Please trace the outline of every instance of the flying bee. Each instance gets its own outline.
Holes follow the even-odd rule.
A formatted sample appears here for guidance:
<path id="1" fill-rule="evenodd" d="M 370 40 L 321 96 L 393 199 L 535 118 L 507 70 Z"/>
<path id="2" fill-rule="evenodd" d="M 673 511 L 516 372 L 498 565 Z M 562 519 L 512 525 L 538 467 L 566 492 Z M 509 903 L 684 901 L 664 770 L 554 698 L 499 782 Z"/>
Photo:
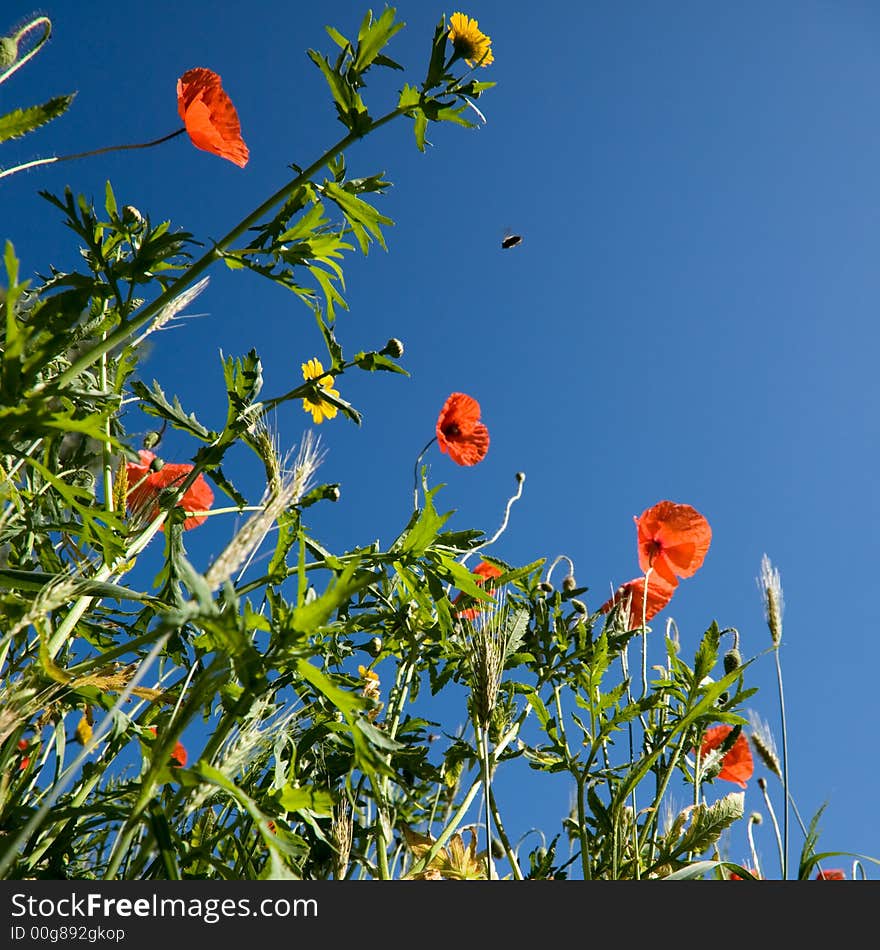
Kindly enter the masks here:
<path id="1" fill-rule="evenodd" d="M 502 249 L 509 249 L 518 246 L 523 240 L 522 235 L 511 233 L 508 229 L 501 243 Z"/>

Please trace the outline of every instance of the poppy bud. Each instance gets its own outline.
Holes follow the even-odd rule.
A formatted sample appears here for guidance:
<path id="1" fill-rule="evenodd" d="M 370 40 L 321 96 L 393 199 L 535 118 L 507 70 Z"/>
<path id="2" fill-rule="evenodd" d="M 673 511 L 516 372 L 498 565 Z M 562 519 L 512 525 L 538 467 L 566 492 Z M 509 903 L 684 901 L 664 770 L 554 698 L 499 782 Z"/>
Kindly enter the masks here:
<path id="1" fill-rule="evenodd" d="M 386 355 L 396 359 L 400 358 L 404 352 L 404 347 L 402 342 L 396 338 L 392 338 L 387 341 L 385 347 L 381 350 L 381 355 Z"/>
<path id="2" fill-rule="evenodd" d="M 159 443 L 162 437 L 162 431 L 152 430 L 146 433 L 142 441 L 143 448 L 149 450 L 155 448 Z"/>
<path id="3" fill-rule="evenodd" d="M 581 601 L 574 598 L 571 600 L 571 604 L 576 611 L 577 612 L 583 615 L 587 614 L 587 609 L 585 604 Z"/>
<path id="4" fill-rule="evenodd" d="M 540 590 L 546 593 L 553 593 L 553 586 L 549 582 L 543 581 L 538 584 Z"/>
<path id="5" fill-rule="evenodd" d="M 520 483 L 524 482 L 525 478 L 525 473 L 521 472 L 517 472 L 515 476 L 517 482 Z"/>
<path id="6" fill-rule="evenodd" d="M 13 65 L 16 61 L 18 57 L 18 45 L 16 39 L 12 37 L 2 37 L 0 40 L 0 68 L 5 68 Z"/>
<path id="7" fill-rule="evenodd" d="M 366 648 L 367 652 L 374 657 L 380 654 L 382 647 L 382 640 L 378 637 L 373 637 Z"/>
<path id="8" fill-rule="evenodd" d="M 726 675 L 730 674 L 740 667 L 742 663 L 742 658 L 738 649 L 734 648 L 725 653 L 723 659 L 723 667 Z"/>
<path id="9" fill-rule="evenodd" d="M 340 489 L 338 485 L 332 485 L 327 488 L 325 494 L 325 498 L 331 501 L 335 502 L 339 500 L 341 494 Z"/>
<path id="10" fill-rule="evenodd" d="M 125 205 L 122 211 L 122 222 L 130 229 L 138 229 L 143 225 L 144 221 L 143 217 L 137 208 L 130 205 Z M 150 448 L 153 446 L 146 446 L 145 447 Z"/>
<path id="11" fill-rule="evenodd" d="M 564 592 L 570 592 L 575 589 L 576 585 L 576 581 L 573 575 L 569 574 L 563 580 L 562 585 Z"/>

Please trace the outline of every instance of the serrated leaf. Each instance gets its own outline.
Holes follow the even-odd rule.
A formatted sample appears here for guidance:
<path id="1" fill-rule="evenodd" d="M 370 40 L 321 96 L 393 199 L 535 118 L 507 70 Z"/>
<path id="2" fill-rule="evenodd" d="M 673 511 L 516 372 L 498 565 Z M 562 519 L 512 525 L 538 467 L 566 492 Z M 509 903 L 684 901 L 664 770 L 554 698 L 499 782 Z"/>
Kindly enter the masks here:
<path id="1" fill-rule="evenodd" d="M 672 858 L 688 853 L 700 854 L 711 848 L 719 839 L 723 831 L 744 815 L 744 792 L 734 792 L 707 807 L 703 802 L 692 811 L 690 824 L 674 847 Z"/>
<path id="2" fill-rule="evenodd" d="M 448 519 L 452 515 L 452 511 L 448 512 L 443 515 L 438 514 L 433 503 L 433 497 L 442 486 L 438 485 L 426 494 L 424 506 L 413 513 L 409 523 L 402 533 L 391 546 L 390 553 L 409 553 L 417 556 L 423 554 L 436 536 L 439 529 Z"/>
<path id="3" fill-rule="evenodd" d="M 186 431 L 204 441 L 209 442 L 216 438 L 216 434 L 209 430 L 198 421 L 194 414 L 187 414 L 176 395 L 172 403 L 169 402 L 158 382 L 154 379 L 152 387 L 148 387 L 143 382 L 135 380 L 131 384 L 132 389 L 142 402 L 141 408 L 149 414 L 168 420 L 176 428 Z"/>
<path id="4" fill-rule="evenodd" d="M 38 128 L 59 117 L 66 112 L 75 97 L 76 93 L 51 98 L 43 104 L 17 109 L 0 117 L 0 142 L 22 137 Z"/>
<path id="5" fill-rule="evenodd" d="M 395 9 L 387 6 L 377 21 L 372 20 L 372 11 L 368 11 L 363 21 L 359 32 L 357 50 L 352 68 L 358 72 L 363 72 L 375 61 L 381 50 L 397 32 L 403 28 L 404 23 L 400 22 L 394 23 Z"/>
<path id="6" fill-rule="evenodd" d="M 372 372 L 379 370 L 387 371 L 409 376 L 410 374 L 391 359 L 377 352 L 364 352 L 362 351 L 354 357 L 353 362 L 361 369 Z"/>
<path id="7" fill-rule="evenodd" d="M 383 249 L 387 249 L 380 225 L 394 225 L 392 219 L 379 213 L 372 205 L 350 193 L 331 180 L 323 185 L 323 192 L 331 200 L 335 202 L 345 216 L 356 236 L 362 253 L 366 255 L 369 249 L 371 235 Z"/>

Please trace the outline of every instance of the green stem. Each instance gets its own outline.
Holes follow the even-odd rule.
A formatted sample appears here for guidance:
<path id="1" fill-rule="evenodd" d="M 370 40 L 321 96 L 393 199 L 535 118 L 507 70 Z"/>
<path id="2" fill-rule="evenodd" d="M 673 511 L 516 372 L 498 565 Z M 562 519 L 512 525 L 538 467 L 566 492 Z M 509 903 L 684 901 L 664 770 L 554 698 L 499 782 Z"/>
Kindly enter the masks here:
<path id="1" fill-rule="evenodd" d="M 586 830 L 585 790 L 587 775 L 587 769 L 577 773 L 577 804 L 580 844 L 581 844 L 581 860 L 583 880 L 592 880 L 592 872 Z"/>
<path id="2" fill-rule="evenodd" d="M 785 861 L 783 843 L 776 815 L 767 791 L 766 783 L 762 778 L 758 778 L 758 784 L 763 796 L 765 804 L 773 825 L 777 846 L 779 853 L 780 866 L 785 874 Z"/>
<path id="3" fill-rule="evenodd" d="M 491 779 L 489 753 L 489 736 L 487 728 L 477 728 L 477 739 L 481 752 L 484 792 L 486 847 L 488 880 L 496 880 L 492 850 L 491 817 L 491 807 L 490 803 L 491 793 Z"/>
<path id="4" fill-rule="evenodd" d="M 497 831 L 499 839 L 501 843 L 511 867 L 514 879 L 519 880 L 525 880 L 518 863 L 517 858 L 504 828 L 496 802 L 490 787 L 489 794 L 489 801 L 493 823 Z"/>
<path id="5" fill-rule="evenodd" d="M 419 465 L 423 457 L 432 444 L 436 441 L 436 435 L 427 443 L 417 458 L 414 467 L 414 494 L 413 498 L 414 502 L 414 510 L 418 510 L 418 473 Z"/>
<path id="6" fill-rule="evenodd" d="M 11 75 L 32 58 L 47 41 L 51 35 L 52 27 L 50 19 L 45 16 L 38 16 L 23 27 L 11 37 L 17 45 L 31 31 L 41 26 L 43 27 L 43 34 L 36 42 L 33 48 L 19 58 L 0 74 L 0 83 L 8 79 Z"/>
<path id="7" fill-rule="evenodd" d="M 243 235 L 274 207 L 285 200 L 304 182 L 308 180 L 335 157 L 366 134 L 350 132 L 329 149 L 307 168 L 273 194 L 248 215 L 190 267 L 163 293 L 130 320 L 122 324 L 105 338 L 97 347 L 83 354 L 54 380 L 55 387 L 61 389 L 70 383 L 97 360 L 102 354 L 125 342 L 130 335 L 145 324 L 191 284 L 239 238 Z M 372 124 L 369 131 L 373 131 L 386 124 L 403 113 L 400 109 L 396 108 Z M 50 380 L 35 385 L 32 395 L 48 388 Z"/>
<path id="8" fill-rule="evenodd" d="M 782 864 L 782 880 L 788 880 L 788 851 L 789 829 L 789 789 L 786 718 L 782 675 L 778 644 L 774 652 L 775 656 L 780 707 L 783 777 L 783 792 L 784 796 L 782 852 L 781 858 Z"/>
<path id="9" fill-rule="evenodd" d="M 92 735 L 80 752 L 54 783 L 50 793 L 43 800 L 40 807 L 23 826 L 13 840 L 7 844 L 5 856 L 0 860 L 0 880 L 4 877 L 15 857 L 19 847 L 41 825 L 56 802 L 72 783 L 79 769 L 100 741 L 111 729 L 115 716 L 124 706 L 153 661 L 159 654 L 170 636 L 170 632 L 161 637 L 142 661 L 138 670 L 119 695 L 118 699 L 102 720 L 94 729 Z"/>
<path id="10" fill-rule="evenodd" d="M 454 833 L 470 808 L 482 784 L 482 769 L 480 774 L 475 778 L 461 803 L 449 820 L 446 826 L 435 841 L 428 852 L 409 869 L 408 876 L 412 876 L 422 872 L 431 862 Z M 498 761 L 502 752 L 515 738 L 531 707 L 527 707 L 521 717 L 508 730 L 497 744 L 490 758 L 490 762 L 493 767 Z"/>

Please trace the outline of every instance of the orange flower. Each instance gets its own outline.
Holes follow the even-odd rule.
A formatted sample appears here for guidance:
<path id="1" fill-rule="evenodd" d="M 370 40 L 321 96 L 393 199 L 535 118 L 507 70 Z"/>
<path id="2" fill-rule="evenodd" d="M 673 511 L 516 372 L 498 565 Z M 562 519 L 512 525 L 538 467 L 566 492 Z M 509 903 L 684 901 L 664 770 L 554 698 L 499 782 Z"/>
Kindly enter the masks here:
<path id="1" fill-rule="evenodd" d="M 181 741 L 177 741 L 174 749 L 169 757 L 169 764 L 175 766 L 183 768 L 186 765 L 188 758 L 187 752 Z M 157 736 L 157 728 L 151 725 L 149 728 L 153 735 Z"/>
<path id="2" fill-rule="evenodd" d="M 845 872 L 841 869 L 830 869 L 826 870 L 820 870 L 817 874 L 815 879 L 820 880 L 846 880 Z"/>
<path id="3" fill-rule="evenodd" d="M 634 625 L 640 626 L 645 592 L 645 578 L 641 576 L 629 581 L 619 587 L 613 596 L 599 608 L 602 613 L 609 613 L 614 605 L 628 603 L 629 617 Z M 648 581 L 647 600 L 645 614 L 645 623 L 649 621 L 661 610 L 668 605 L 678 584 L 674 578 L 671 584 L 657 574 L 651 574 Z"/>
<path id="4" fill-rule="evenodd" d="M 740 733 L 730 750 L 724 755 L 721 769 L 717 777 L 735 784 L 744 789 L 747 787 L 747 782 L 752 776 L 754 769 L 754 764 L 749 744 L 744 733 Z M 706 731 L 701 745 L 701 755 L 705 756 L 712 751 L 720 747 L 732 730 L 734 726 L 723 724 L 711 728 Z"/>
<path id="5" fill-rule="evenodd" d="M 476 575 L 475 582 L 478 586 L 482 586 L 491 578 L 498 578 L 502 573 L 501 569 L 494 565 L 482 560 L 472 572 Z M 468 620 L 474 620 L 482 609 L 484 609 L 482 603 L 481 605 L 457 611 L 459 617 Z M 459 593 L 454 599 L 453 604 L 457 603 L 466 595 Z"/>
<path id="6" fill-rule="evenodd" d="M 480 404 L 469 395 L 457 392 L 451 394 L 446 401 L 439 415 L 436 426 L 436 435 L 441 452 L 448 453 L 454 462 L 463 466 L 471 466 L 479 462 L 486 456 L 489 445 L 489 433 L 485 425 L 479 421 L 480 415 Z"/>
<path id="7" fill-rule="evenodd" d="M 664 500 L 645 510 L 640 517 L 634 518 L 637 526 L 639 566 L 646 572 L 651 568 L 669 583 L 676 584 L 676 577 L 690 577 L 700 568 L 710 545 L 712 533 L 707 520 L 691 506 Z"/>
<path id="8" fill-rule="evenodd" d="M 228 160 L 241 167 L 245 166 L 249 157 L 249 150 L 242 138 L 238 116 L 232 101 L 222 87 L 220 76 L 211 70 L 199 67 L 188 70 L 177 82 L 178 111 L 191 140 L 196 147 Z"/>
<path id="9" fill-rule="evenodd" d="M 732 871 L 729 876 L 729 880 L 746 880 L 740 875 Z M 759 879 L 762 879 L 760 875 L 753 869 L 747 868 L 753 876 Z"/>
<path id="10" fill-rule="evenodd" d="M 132 487 L 127 496 L 127 504 L 130 512 L 151 521 L 160 512 L 159 497 L 163 489 L 172 488 L 181 483 L 193 469 L 193 464 L 171 463 L 164 464 L 158 471 L 152 471 L 151 464 L 156 456 L 148 450 L 139 450 L 140 463 L 128 462 L 126 466 L 128 483 Z M 201 473 L 195 481 L 185 492 L 177 504 L 189 512 L 204 512 L 210 509 L 213 502 L 213 492 Z M 206 514 L 188 516 L 184 521 L 184 531 L 202 524 L 207 518 Z"/>

